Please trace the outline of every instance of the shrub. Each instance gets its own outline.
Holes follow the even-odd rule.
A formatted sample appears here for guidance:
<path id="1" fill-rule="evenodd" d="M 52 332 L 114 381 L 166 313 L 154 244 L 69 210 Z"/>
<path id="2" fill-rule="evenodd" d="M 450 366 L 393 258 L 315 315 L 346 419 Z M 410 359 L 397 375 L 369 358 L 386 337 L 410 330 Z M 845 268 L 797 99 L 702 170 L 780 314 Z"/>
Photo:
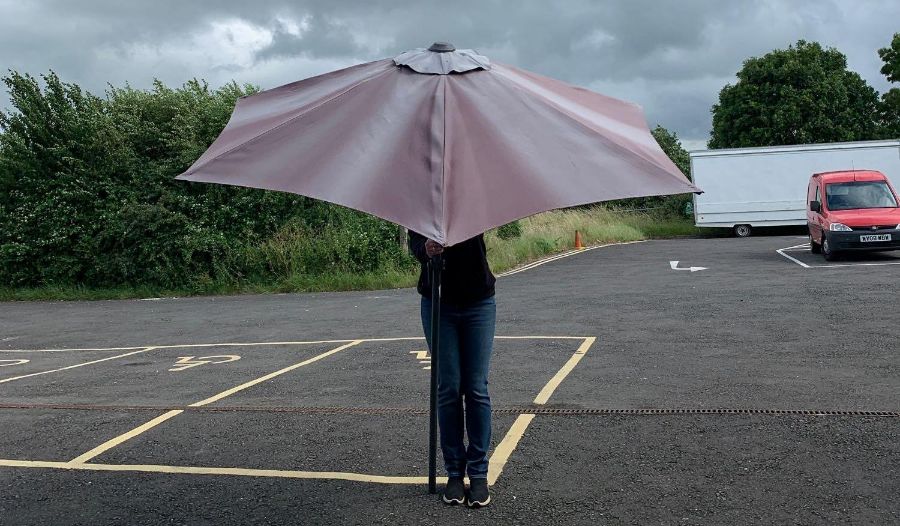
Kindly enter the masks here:
<path id="1" fill-rule="evenodd" d="M 501 226 L 497 229 L 497 235 L 502 239 L 506 240 L 520 237 L 522 233 L 522 229 L 520 224 L 518 220 L 508 223 Z"/>
<path id="2" fill-rule="evenodd" d="M 145 285 L 174 288 L 206 287 L 211 283 L 286 277 L 292 273 L 321 274 L 338 270 L 350 273 L 409 267 L 411 259 L 396 241 L 397 228 L 385 221 L 324 202 L 285 193 L 174 180 L 212 143 L 225 125 L 237 99 L 258 89 L 233 83 L 214 90 L 196 79 L 174 90 L 157 81 L 151 90 L 111 87 L 104 98 L 85 93 L 77 85 L 62 82 L 53 72 L 38 78 L 13 72 L 4 78 L 14 110 L 0 115 L 0 286 L 78 285 L 95 286 Z"/>

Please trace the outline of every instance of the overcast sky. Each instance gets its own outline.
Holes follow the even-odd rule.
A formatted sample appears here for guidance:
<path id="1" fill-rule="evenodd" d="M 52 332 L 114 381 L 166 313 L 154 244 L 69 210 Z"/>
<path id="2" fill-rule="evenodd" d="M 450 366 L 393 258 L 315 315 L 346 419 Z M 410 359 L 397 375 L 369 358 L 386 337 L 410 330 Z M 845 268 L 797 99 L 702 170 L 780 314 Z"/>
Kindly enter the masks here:
<path id="1" fill-rule="evenodd" d="M 732 81 L 743 60 L 804 39 L 835 47 L 847 55 L 850 66 L 880 92 L 887 88 L 876 49 L 887 46 L 894 32 L 900 31 L 900 0 L 722 0 L 520 1 L 256 0 L 199 1 L 191 0 L 0 0 L 0 67 L 36 74 L 51 70 L 99 95 L 107 84 L 148 87 L 154 77 L 174 86 L 196 76 L 216 86 L 234 79 L 268 88 L 345 66 L 386 57 L 439 40 L 451 41 L 459 48 L 473 48 L 497 61 L 515 65 L 643 105 L 651 126 L 658 123 L 678 133 L 689 149 L 704 147 L 711 124 L 710 109 L 723 85 Z M 0 105 L 9 106 L 4 90 Z"/>

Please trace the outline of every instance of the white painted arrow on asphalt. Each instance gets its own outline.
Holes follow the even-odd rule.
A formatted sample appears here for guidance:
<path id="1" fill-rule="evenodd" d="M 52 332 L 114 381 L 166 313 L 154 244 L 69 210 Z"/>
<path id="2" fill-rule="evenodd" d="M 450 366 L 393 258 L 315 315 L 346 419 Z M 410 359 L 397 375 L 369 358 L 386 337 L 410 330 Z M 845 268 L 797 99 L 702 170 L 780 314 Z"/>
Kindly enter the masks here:
<path id="1" fill-rule="evenodd" d="M 693 272 L 704 270 L 708 270 L 707 269 L 706 267 L 697 267 L 681 268 L 677 268 L 679 261 L 670 261 L 670 266 L 672 270 L 681 270 Z"/>

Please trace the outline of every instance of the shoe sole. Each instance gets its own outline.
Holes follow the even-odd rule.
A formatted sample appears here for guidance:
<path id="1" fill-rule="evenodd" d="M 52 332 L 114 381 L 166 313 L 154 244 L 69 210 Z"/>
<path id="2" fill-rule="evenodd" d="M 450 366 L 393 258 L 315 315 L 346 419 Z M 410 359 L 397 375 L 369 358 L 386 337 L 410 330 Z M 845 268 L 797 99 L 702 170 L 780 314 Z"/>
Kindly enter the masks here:
<path id="1" fill-rule="evenodd" d="M 442 500 L 445 504 L 452 505 L 460 505 L 464 504 L 465 500 L 464 498 L 458 499 L 449 499 L 445 496 L 442 496 Z"/>
<path id="2" fill-rule="evenodd" d="M 473 508 L 481 508 L 485 507 L 489 505 L 491 501 L 491 499 L 490 494 L 485 501 L 481 502 L 477 501 L 473 502 L 469 502 L 467 503 L 468 507 Z"/>

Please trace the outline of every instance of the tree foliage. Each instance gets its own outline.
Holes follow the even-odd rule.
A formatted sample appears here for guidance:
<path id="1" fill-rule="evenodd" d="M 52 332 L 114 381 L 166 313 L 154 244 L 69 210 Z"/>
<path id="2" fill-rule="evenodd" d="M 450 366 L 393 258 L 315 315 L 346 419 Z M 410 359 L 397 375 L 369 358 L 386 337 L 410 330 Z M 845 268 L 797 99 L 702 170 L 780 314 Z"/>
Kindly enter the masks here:
<path id="1" fill-rule="evenodd" d="M 177 288 L 215 280 L 234 280 L 278 271 L 265 257 L 271 251 L 270 238 L 290 235 L 293 248 L 319 254 L 326 268 L 354 271 L 372 270 L 389 262 L 405 262 L 407 257 L 396 243 L 396 229 L 384 222 L 340 207 L 289 194 L 173 180 L 205 150 L 225 126 L 237 99 L 257 89 L 232 83 L 215 90 L 196 79 L 175 90 L 157 81 L 150 91 L 111 87 L 103 98 L 89 94 L 51 73 L 38 78 L 13 72 L 4 78 L 14 110 L 0 114 L 0 285 L 31 286 L 44 284 L 107 286 L 141 284 Z M 293 258 L 307 262 L 293 266 L 299 271 L 322 271 L 321 265 L 309 265 L 309 259 Z M 330 239 L 334 243 L 325 249 L 321 239 Z"/>
<path id="2" fill-rule="evenodd" d="M 775 50 L 763 56 L 747 59 L 737 74 L 738 83 L 727 85 L 720 91 L 718 103 L 712 107 L 713 127 L 708 146 L 712 148 L 743 147 L 866 140 L 876 138 L 878 134 L 877 92 L 856 73 L 847 69 L 846 56 L 833 48 L 823 48 L 819 43 L 800 41 L 786 49 Z"/>
<path id="3" fill-rule="evenodd" d="M 684 148 L 675 132 L 671 132 L 662 126 L 658 124 L 651 132 L 651 133 L 661 148 L 666 154 L 688 179 L 692 180 L 690 165 L 690 155 Z"/>
<path id="4" fill-rule="evenodd" d="M 881 99 L 879 115 L 881 122 L 881 137 L 887 139 L 900 139 L 900 88 L 893 88 L 883 94 Z"/>
<path id="5" fill-rule="evenodd" d="M 889 46 L 878 50 L 878 54 L 884 63 L 880 72 L 885 75 L 888 81 L 893 82 L 900 82 L 900 33 L 895 33 Z"/>
<path id="6" fill-rule="evenodd" d="M 879 110 L 879 114 L 883 138 L 895 139 L 900 138 L 900 88 L 894 87 L 882 94 Z M 883 60 L 884 64 L 880 71 L 886 76 L 887 80 L 893 83 L 900 83 L 900 33 L 895 33 L 890 46 L 878 50 L 879 57 Z"/>
<path id="7" fill-rule="evenodd" d="M 610 203 L 612 207 L 639 210 L 654 211 L 669 216 L 680 216 L 686 214 L 686 205 L 692 201 L 691 194 L 681 194 L 679 195 L 623 199 Z M 658 123 L 651 133 L 665 153 L 690 181 L 692 178 L 690 168 L 690 155 L 683 147 L 676 133 L 670 131 Z"/>
<path id="8" fill-rule="evenodd" d="M 522 233 L 521 223 L 517 220 L 510 223 L 508 223 L 497 228 L 497 235 L 502 239 L 506 240 L 520 237 Z"/>

